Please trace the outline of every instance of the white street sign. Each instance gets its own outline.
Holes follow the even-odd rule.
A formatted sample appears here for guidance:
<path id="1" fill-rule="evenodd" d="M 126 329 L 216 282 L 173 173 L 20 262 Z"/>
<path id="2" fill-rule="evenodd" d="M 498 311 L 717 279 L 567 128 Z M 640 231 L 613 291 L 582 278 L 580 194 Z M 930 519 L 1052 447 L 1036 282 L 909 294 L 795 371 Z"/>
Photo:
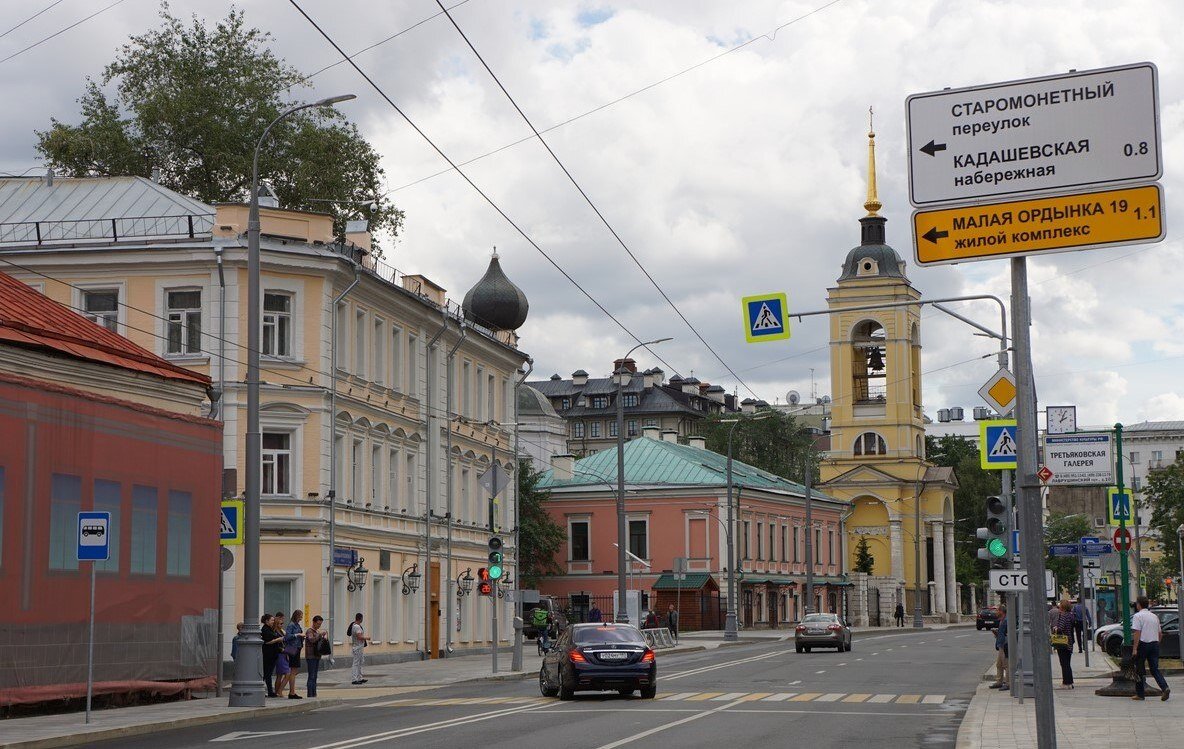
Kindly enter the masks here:
<path id="1" fill-rule="evenodd" d="M 1053 485 L 1108 485 L 1114 484 L 1112 438 L 1111 433 L 1078 433 L 1069 435 L 1046 435 L 1044 449 L 1045 465 L 1054 473 L 1048 484 Z"/>
<path id="2" fill-rule="evenodd" d="M 1015 404 L 1017 394 L 1015 380 L 1011 372 L 1006 367 L 1001 367 L 978 391 L 980 397 L 1000 415 L 1005 416 L 1010 414 Z"/>
<path id="3" fill-rule="evenodd" d="M 983 202 L 999 196 L 1046 195 L 1107 185 L 1158 180 L 1162 173 L 1157 68 L 1149 62 L 1124 66 L 912 95 L 906 100 L 910 173 L 910 202 L 915 206 L 960 202 Z"/>
<path id="4" fill-rule="evenodd" d="M 1101 569 L 1101 560 L 1100 556 L 1083 556 L 1081 558 L 1083 568 L 1090 569 Z"/>
<path id="5" fill-rule="evenodd" d="M 1023 592 L 1027 590 L 1029 577 L 1026 570 L 1017 569 L 1013 570 L 997 569 L 990 569 L 989 573 L 990 579 L 990 589 L 994 592 Z M 1055 581 L 1051 570 L 1045 569 L 1046 597 L 1055 597 L 1056 593 Z"/>

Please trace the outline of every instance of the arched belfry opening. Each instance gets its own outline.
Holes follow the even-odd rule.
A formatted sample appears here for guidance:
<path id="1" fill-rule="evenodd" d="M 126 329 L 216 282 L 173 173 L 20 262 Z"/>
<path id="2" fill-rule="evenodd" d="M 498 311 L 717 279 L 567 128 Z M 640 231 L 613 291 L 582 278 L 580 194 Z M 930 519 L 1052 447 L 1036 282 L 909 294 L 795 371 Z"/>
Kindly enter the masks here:
<path id="1" fill-rule="evenodd" d="M 886 345 L 886 331 L 880 323 L 874 320 L 866 320 L 856 325 L 852 333 L 853 402 L 857 404 L 883 403 L 887 395 L 888 351 Z"/>

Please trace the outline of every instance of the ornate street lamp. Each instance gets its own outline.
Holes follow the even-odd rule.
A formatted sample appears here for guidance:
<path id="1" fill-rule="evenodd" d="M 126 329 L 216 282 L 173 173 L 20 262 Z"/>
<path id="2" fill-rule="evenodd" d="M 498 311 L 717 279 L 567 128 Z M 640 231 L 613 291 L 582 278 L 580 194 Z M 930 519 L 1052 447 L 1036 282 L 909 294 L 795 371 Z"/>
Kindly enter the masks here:
<path id="1" fill-rule="evenodd" d="M 457 597 L 462 598 L 470 593 L 474 583 L 474 579 L 471 568 L 467 568 L 463 573 L 459 575 L 456 581 L 457 587 Z"/>
<path id="2" fill-rule="evenodd" d="M 418 591 L 420 583 L 421 575 L 418 571 L 418 564 L 414 563 L 404 570 L 401 576 L 402 584 L 402 594 L 406 596 L 413 595 Z"/>
<path id="3" fill-rule="evenodd" d="M 348 582 L 347 586 L 347 590 L 351 592 L 362 589 L 365 585 L 369 570 L 364 567 L 364 559 L 359 557 L 356 567 L 347 568 L 346 573 Z"/>

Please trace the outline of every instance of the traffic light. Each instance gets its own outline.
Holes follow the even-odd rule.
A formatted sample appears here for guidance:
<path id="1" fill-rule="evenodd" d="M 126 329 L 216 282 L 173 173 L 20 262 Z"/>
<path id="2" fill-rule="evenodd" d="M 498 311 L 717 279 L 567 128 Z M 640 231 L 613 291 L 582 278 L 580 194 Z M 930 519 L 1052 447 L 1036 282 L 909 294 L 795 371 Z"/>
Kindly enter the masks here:
<path id="1" fill-rule="evenodd" d="M 977 551 L 978 559 L 990 561 L 992 566 L 1004 561 L 1008 553 L 1007 537 L 1009 529 L 1007 505 L 1000 496 L 988 496 L 986 502 L 987 517 L 986 527 L 978 528 L 975 534 L 979 540 L 984 541 L 984 546 Z"/>
<path id="2" fill-rule="evenodd" d="M 478 581 L 477 590 L 479 595 L 486 596 L 491 596 L 493 593 L 493 583 L 491 579 L 490 571 L 486 568 L 479 568 L 477 575 Z"/>
<path id="3" fill-rule="evenodd" d="M 501 537 L 494 536 L 489 539 L 488 546 L 489 549 L 488 558 L 489 565 L 488 570 L 488 578 L 495 582 L 501 579 L 504 575 L 503 556 L 502 550 L 503 544 Z"/>

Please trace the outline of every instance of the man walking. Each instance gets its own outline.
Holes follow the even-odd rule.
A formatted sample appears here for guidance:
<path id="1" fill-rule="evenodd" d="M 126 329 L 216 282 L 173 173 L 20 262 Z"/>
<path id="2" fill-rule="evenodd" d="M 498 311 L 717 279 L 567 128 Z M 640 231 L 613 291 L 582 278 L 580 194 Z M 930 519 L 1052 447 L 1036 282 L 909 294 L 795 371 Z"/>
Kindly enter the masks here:
<path id="1" fill-rule="evenodd" d="M 366 635 L 362 624 L 363 620 L 363 613 L 357 613 L 354 620 L 347 629 L 347 635 L 350 639 L 352 660 L 351 684 L 356 685 L 367 683 L 367 679 L 363 678 L 364 649 L 369 643 L 371 638 Z"/>
<path id="2" fill-rule="evenodd" d="M 670 604 L 668 609 L 667 620 L 667 626 L 673 640 L 677 643 L 678 641 L 678 635 L 679 613 L 673 604 Z"/>
<path id="3" fill-rule="evenodd" d="M 897 602 L 894 614 L 897 627 L 904 627 L 904 620 L 905 612 L 902 602 Z"/>
<path id="4" fill-rule="evenodd" d="M 1089 638 L 1089 633 L 1092 628 L 1092 618 L 1088 609 L 1080 596 L 1076 601 L 1072 608 L 1072 612 L 1074 616 L 1074 632 L 1078 648 L 1078 652 L 1084 652 L 1085 645 Z"/>
<path id="5" fill-rule="evenodd" d="M 1150 600 L 1145 596 L 1139 596 L 1135 603 L 1136 613 L 1132 618 L 1131 624 L 1133 637 L 1132 654 L 1136 663 L 1136 695 L 1131 699 L 1141 701 L 1145 699 L 1145 662 L 1161 691 L 1161 701 L 1168 701 L 1170 694 L 1170 689 L 1159 667 L 1159 661 L 1161 630 L 1159 618 L 1148 610 Z"/>
<path id="6" fill-rule="evenodd" d="M 988 687 L 994 689 L 1008 689 L 1010 684 L 1008 670 L 1008 633 L 1006 613 L 1006 606 L 1002 604 L 998 607 L 999 615 L 999 623 L 995 631 L 996 669 L 996 681 Z"/>

